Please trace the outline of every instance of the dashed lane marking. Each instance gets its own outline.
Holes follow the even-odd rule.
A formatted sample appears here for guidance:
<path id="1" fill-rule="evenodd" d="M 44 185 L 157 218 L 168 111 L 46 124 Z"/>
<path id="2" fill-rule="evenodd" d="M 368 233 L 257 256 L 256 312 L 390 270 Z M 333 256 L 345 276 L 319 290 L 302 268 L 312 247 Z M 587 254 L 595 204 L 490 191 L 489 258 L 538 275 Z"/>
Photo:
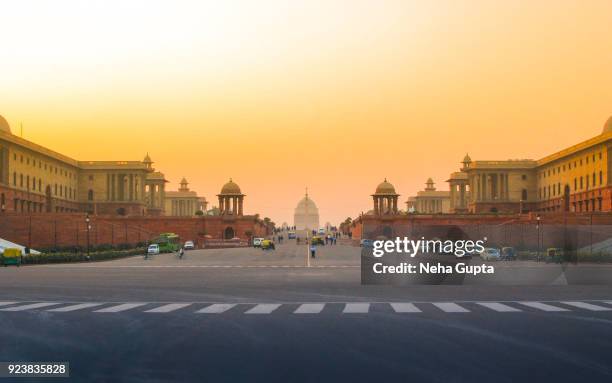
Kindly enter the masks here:
<path id="1" fill-rule="evenodd" d="M 101 313 L 114 313 L 126 311 L 134 308 L 146 305 L 148 303 L 125 303 L 123 304 L 117 305 L 97 310 L 96 310 L 92 312 Z"/>
<path id="2" fill-rule="evenodd" d="M 370 304 L 368 303 L 347 303 L 344 308 L 343 313 L 361 313 L 366 314 L 368 313 L 370 308 Z"/>
<path id="3" fill-rule="evenodd" d="M 36 303 L 17 306 L 1 309 L 0 310 L 1 311 L 11 311 L 13 312 L 18 311 L 22 311 L 41 308 L 60 304 L 62 303 L 56 302 L 45 302 L 41 303 Z"/>
<path id="4" fill-rule="evenodd" d="M 477 302 L 477 304 L 495 311 L 498 312 L 519 312 L 523 310 L 501 303 L 495 302 Z"/>
<path id="5" fill-rule="evenodd" d="M 569 311 L 569 310 L 564 308 L 540 302 L 532 301 L 526 301 L 522 302 L 517 302 L 528 307 L 534 308 L 540 310 L 548 312 L 560 312 Z"/>
<path id="6" fill-rule="evenodd" d="M 412 313 L 423 312 L 417 307 L 411 303 L 390 303 L 391 307 L 393 308 L 395 312 L 400 313 Z"/>
<path id="7" fill-rule="evenodd" d="M 246 312 L 244 313 L 246 314 L 270 314 L 281 306 L 281 304 L 258 304 Z"/>
<path id="8" fill-rule="evenodd" d="M 196 311 L 196 313 L 215 314 L 220 314 L 227 311 L 236 306 L 236 304 L 212 304 L 200 310 Z"/>
<path id="9" fill-rule="evenodd" d="M 572 301 L 571 302 L 567 301 L 562 301 L 563 304 L 591 311 L 612 311 L 612 308 L 608 307 L 601 306 L 589 303 Z"/>
<path id="10" fill-rule="evenodd" d="M 100 306 L 104 304 L 102 303 L 80 303 L 82 304 L 78 304 L 55 308 L 47 310 L 47 311 L 52 312 L 69 312 Z"/>
<path id="11" fill-rule="evenodd" d="M 433 303 L 433 305 L 437 307 L 443 311 L 449 313 L 461 313 L 470 312 L 470 310 L 468 310 L 461 306 L 455 303 L 451 302 L 441 302 L 439 303 Z"/>
<path id="12" fill-rule="evenodd" d="M 318 314 L 324 309 L 325 305 L 324 303 L 309 303 L 305 304 L 301 304 L 294 312 L 296 314 Z"/>
<path id="13" fill-rule="evenodd" d="M 189 306 L 193 304 L 189 303 L 175 303 L 173 304 L 167 304 L 153 309 L 147 310 L 144 312 L 151 313 L 166 313 L 178 310 Z"/>

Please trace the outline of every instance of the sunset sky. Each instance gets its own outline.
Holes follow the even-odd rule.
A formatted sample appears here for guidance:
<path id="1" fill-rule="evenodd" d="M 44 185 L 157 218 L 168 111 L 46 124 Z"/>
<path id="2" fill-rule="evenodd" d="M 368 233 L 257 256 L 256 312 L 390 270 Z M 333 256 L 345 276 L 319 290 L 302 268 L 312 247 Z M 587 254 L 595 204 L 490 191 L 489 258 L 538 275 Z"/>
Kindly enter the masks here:
<path id="1" fill-rule="evenodd" d="M 433 177 L 439 188 L 447 189 L 446 179 L 467 152 L 475 159 L 539 158 L 600 133 L 605 121 L 612 113 L 612 1 L 476 1 L 355 1 L 53 1 L 4 1 L 0 6 L 0 111 L 17 135 L 23 122 L 24 138 L 80 160 L 141 160 L 148 151 L 157 169 L 165 173 L 172 191 L 182 176 L 188 177 L 192 188 L 217 204 L 215 195 L 231 176 L 246 194 L 245 213 L 261 213 L 279 223 L 293 221 L 293 210 L 307 185 L 320 210 L 321 222 L 337 222 L 371 208 L 371 193 L 386 176 L 396 187 L 402 202 L 422 188 L 427 177 Z"/>

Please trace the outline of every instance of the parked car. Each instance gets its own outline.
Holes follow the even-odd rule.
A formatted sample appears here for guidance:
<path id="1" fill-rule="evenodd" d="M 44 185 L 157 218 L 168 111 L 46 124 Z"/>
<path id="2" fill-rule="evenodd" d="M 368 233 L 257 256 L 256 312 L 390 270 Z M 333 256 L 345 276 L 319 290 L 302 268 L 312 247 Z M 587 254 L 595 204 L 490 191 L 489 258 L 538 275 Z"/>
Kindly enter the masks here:
<path id="1" fill-rule="evenodd" d="M 262 243 L 264 240 L 264 238 L 254 238 L 253 241 L 253 247 L 261 247 Z"/>
<path id="2" fill-rule="evenodd" d="M 186 241 L 184 244 L 183 248 L 186 250 L 191 250 L 195 249 L 195 246 L 193 241 Z"/>
<path id="3" fill-rule="evenodd" d="M 485 248 L 480 254 L 480 256 L 483 260 L 488 261 L 493 261 L 500 260 L 501 258 L 501 254 L 498 248 Z"/>
<path id="4" fill-rule="evenodd" d="M 261 246 L 262 250 L 275 250 L 275 245 L 273 241 L 268 239 L 265 239 L 261 241 Z"/>
<path id="5" fill-rule="evenodd" d="M 318 234 L 323 235 L 327 232 L 326 231 L 324 228 L 320 228 L 318 231 Z"/>
<path id="6" fill-rule="evenodd" d="M 516 250 L 512 247 L 503 247 L 501 251 L 501 259 L 504 260 L 516 260 Z"/>
<path id="7" fill-rule="evenodd" d="M 295 231 L 289 231 L 288 234 L 288 239 L 296 239 L 296 235 Z"/>
<path id="8" fill-rule="evenodd" d="M 147 250 L 147 254 L 152 255 L 160 254 L 160 248 L 159 244 L 153 244 L 149 245 Z"/>
<path id="9" fill-rule="evenodd" d="M 373 248 L 373 240 L 369 239 L 361 239 L 360 242 L 360 246 L 366 248 Z"/>

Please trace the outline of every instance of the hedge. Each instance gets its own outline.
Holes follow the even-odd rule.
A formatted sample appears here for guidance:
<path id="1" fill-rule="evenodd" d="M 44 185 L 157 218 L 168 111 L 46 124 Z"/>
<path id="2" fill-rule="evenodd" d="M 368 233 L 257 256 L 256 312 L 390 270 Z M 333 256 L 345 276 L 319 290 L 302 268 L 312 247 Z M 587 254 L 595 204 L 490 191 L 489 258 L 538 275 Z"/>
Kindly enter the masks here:
<path id="1" fill-rule="evenodd" d="M 59 263 L 65 263 L 108 260 L 122 258 L 137 255 L 143 255 L 147 249 L 143 248 L 134 248 L 136 249 L 124 250 L 115 250 L 94 252 L 90 252 L 89 260 L 86 253 L 65 252 L 45 253 L 36 255 L 32 254 L 22 257 L 22 264 L 36 264 Z"/>

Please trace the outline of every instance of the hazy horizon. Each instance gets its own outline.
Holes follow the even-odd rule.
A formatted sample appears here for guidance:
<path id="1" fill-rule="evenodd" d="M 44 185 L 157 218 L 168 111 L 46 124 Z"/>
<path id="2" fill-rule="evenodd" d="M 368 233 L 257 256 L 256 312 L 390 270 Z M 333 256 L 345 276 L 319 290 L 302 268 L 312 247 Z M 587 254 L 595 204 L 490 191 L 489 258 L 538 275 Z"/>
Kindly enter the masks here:
<path id="1" fill-rule="evenodd" d="M 108 1 L 22 1 L 3 5 L 0 14 L 0 35 L 5 36 L 0 71 L 0 113 L 18 136 L 23 122 L 24 138 L 78 160 L 142 160 L 147 151 L 168 180 L 167 190 L 176 190 L 183 175 L 193 189 L 216 205 L 216 195 L 231 176 L 246 195 L 244 213 L 271 217 L 277 224 L 293 222 L 293 211 L 307 186 L 319 209 L 321 223 L 336 223 L 370 209 L 373 190 L 386 177 L 401 195 L 399 207 L 405 209 L 405 199 L 423 189 L 425 180 L 432 176 L 438 189 L 447 190 L 446 181 L 467 152 L 475 160 L 542 157 L 599 134 L 612 109 L 612 1 L 548 1 L 530 2 L 448 1 L 427 2 L 407 1 L 238 1 L 234 2 Z"/>

